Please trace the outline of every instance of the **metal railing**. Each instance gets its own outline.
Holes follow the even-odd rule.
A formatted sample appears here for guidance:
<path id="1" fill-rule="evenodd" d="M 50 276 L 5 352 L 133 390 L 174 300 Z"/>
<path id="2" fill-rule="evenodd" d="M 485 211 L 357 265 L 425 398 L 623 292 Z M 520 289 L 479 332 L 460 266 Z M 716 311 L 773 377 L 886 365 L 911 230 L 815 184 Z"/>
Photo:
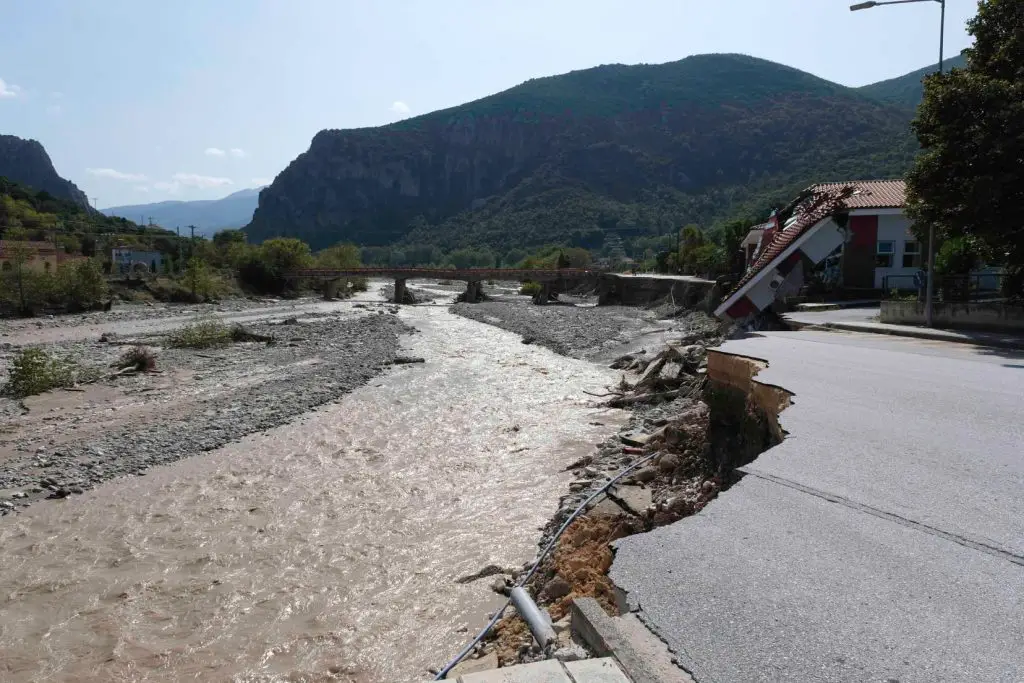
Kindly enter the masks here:
<path id="1" fill-rule="evenodd" d="M 999 300 L 1003 298 L 1005 275 L 1000 273 L 973 273 L 968 275 L 944 276 L 936 278 L 934 286 L 935 302 L 971 302 L 989 300 Z M 888 275 L 883 278 L 882 298 L 887 300 L 912 298 L 916 295 L 919 300 L 924 301 L 925 278 L 922 271 L 922 275 Z"/>

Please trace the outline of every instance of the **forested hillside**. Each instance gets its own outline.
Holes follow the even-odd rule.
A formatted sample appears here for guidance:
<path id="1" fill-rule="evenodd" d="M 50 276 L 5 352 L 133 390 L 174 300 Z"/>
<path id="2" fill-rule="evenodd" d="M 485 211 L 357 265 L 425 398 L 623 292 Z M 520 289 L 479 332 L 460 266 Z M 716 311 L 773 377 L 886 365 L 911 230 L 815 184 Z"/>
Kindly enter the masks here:
<path id="1" fill-rule="evenodd" d="M 503 250 L 553 243 L 592 247 L 601 245 L 610 232 L 624 237 L 656 235 L 687 223 L 707 224 L 746 212 L 758 214 L 812 182 L 898 176 L 906 170 L 916 148 L 906 111 L 847 88 L 779 64 L 740 55 L 702 55 L 662 65 L 609 65 L 531 81 L 484 99 L 380 128 L 320 131 L 308 151 L 296 158 L 261 195 L 259 206 L 247 231 L 254 240 L 285 234 L 304 239 L 316 248 L 344 240 L 367 245 L 406 243 L 434 244 L 446 250 L 473 245 Z"/>

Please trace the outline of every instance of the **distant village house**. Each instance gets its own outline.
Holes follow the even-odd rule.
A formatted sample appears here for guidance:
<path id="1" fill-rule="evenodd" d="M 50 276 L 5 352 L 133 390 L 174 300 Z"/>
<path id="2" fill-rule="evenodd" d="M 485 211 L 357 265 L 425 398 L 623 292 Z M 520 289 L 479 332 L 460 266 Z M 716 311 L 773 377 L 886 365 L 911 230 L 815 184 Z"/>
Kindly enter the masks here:
<path id="1" fill-rule="evenodd" d="M 124 275 L 135 273 L 155 273 L 160 271 L 163 265 L 163 255 L 157 251 L 144 251 L 125 248 L 114 248 L 111 255 L 112 268 L 114 272 Z"/>

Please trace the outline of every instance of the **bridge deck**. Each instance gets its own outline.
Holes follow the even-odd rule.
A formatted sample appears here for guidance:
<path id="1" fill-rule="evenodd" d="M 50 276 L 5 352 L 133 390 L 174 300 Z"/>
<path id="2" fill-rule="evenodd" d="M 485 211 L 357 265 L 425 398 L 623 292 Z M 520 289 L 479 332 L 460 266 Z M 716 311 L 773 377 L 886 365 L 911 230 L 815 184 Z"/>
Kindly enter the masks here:
<path id="1" fill-rule="evenodd" d="M 443 279 L 467 281 L 497 280 L 516 281 L 546 281 L 566 279 L 581 279 L 600 276 L 604 271 L 572 268 L 543 270 L 531 269 L 455 269 L 433 268 L 351 268 L 349 269 L 306 269 L 290 273 L 289 277 L 310 278 L 333 278 L 350 276 L 375 277 L 394 279 Z"/>

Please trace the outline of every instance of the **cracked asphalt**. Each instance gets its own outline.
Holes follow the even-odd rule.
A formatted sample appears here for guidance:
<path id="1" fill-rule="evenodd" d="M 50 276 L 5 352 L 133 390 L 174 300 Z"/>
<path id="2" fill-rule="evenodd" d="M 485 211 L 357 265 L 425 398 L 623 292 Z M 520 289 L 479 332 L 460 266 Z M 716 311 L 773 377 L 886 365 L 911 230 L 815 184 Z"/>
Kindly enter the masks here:
<path id="1" fill-rule="evenodd" d="M 698 682 L 801 681 L 907 683 L 945 681 L 1024 681 L 1024 353 L 853 333 L 803 331 L 763 333 L 723 345 L 723 350 L 769 361 L 758 380 L 794 391 L 793 404 L 780 417 L 788 438 L 743 469 L 746 477 L 697 515 L 658 530 L 620 540 L 611 575 L 644 621 L 666 641 Z"/>

